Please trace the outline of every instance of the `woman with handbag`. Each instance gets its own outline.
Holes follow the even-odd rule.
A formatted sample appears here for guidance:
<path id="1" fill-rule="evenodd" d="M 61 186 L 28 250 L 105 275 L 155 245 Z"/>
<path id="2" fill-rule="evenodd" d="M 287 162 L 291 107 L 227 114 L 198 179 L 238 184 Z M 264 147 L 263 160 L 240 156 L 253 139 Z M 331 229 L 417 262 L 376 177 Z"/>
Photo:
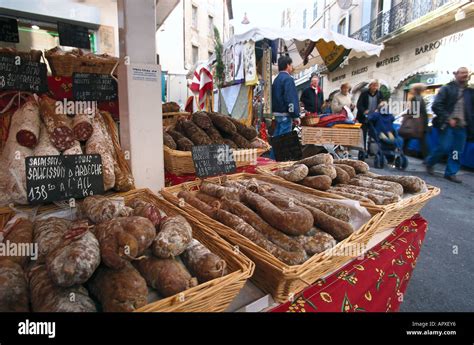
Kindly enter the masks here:
<path id="1" fill-rule="evenodd" d="M 416 83 L 411 85 L 410 90 L 411 96 L 409 99 L 409 107 L 403 117 L 402 123 L 399 131 L 399 135 L 404 138 L 404 143 L 403 150 L 405 151 L 408 145 L 409 139 L 419 139 L 420 141 L 421 155 L 424 160 L 429 154 L 429 149 L 427 144 L 428 124 L 428 119 L 426 107 L 426 104 L 421 93 L 426 89 L 425 83 Z"/>

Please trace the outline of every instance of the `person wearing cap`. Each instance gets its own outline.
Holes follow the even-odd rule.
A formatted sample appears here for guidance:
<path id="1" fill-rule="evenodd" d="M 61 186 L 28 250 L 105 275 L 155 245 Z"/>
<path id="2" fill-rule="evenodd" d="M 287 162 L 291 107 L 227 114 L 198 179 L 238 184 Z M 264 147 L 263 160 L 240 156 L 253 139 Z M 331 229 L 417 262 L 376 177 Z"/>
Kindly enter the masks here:
<path id="1" fill-rule="evenodd" d="M 435 147 L 426 160 L 426 168 L 428 173 L 434 175 L 434 165 L 438 163 L 444 155 L 448 154 L 448 159 L 444 175 L 447 180 L 457 183 L 463 183 L 456 175 L 461 168 L 460 158 L 467 140 L 474 137 L 474 90 L 468 86 L 470 74 L 466 67 L 460 67 L 454 74 L 455 80 L 442 87 L 436 96 L 432 106 L 432 111 L 437 115 L 432 124 L 440 130 L 439 144 Z"/>
<path id="2" fill-rule="evenodd" d="M 351 112 L 355 107 L 355 106 L 352 102 L 351 95 L 350 93 L 351 87 L 349 83 L 343 83 L 340 87 L 340 91 L 336 93 L 333 97 L 331 104 L 331 108 L 334 114 L 335 113 L 340 113 L 343 109 L 345 106 L 349 108 L 350 108 Z"/>
<path id="3" fill-rule="evenodd" d="M 368 86 L 368 89 L 364 90 L 360 95 L 357 102 L 357 121 L 363 125 L 361 126 L 363 133 L 363 141 L 364 149 L 367 153 L 367 137 L 368 131 L 367 122 L 368 116 L 376 110 L 383 99 L 382 93 L 379 91 L 380 85 L 379 80 L 371 80 Z"/>

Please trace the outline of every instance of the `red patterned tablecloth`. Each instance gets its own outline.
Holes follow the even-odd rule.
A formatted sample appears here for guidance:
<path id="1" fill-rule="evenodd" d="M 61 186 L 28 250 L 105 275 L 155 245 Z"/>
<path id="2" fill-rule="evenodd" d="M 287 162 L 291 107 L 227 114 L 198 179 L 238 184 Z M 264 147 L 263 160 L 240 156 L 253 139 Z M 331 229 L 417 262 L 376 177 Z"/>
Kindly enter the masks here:
<path id="1" fill-rule="evenodd" d="M 357 312 L 362 311 L 379 312 L 398 311 L 413 271 L 424 240 L 427 228 L 427 222 L 419 214 L 401 223 L 387 238 L 367 252 L 362 260 L 354 260 L 324 279 L 319 280 L 303 292 L 293 303 L 288 302 L 271 310 L 271 312 Z"/>
<path id="2" fill-rule="evenodd" d="M 166 187 L 168 187 L 180 184 L 186 182 L 194 181 L 196 178 L 195 174 L 187 174 L 179 176 L 171 173 L 165 172 L 165 183 Z M 263 166 L 269 164 L 275 163 L 275 161 L 268 158 L 262 157 L 257 157 L 257 165 L 251 165 L 237 168 L 236 173 L 256 173 L 256 168 L 259 166 Z"/>

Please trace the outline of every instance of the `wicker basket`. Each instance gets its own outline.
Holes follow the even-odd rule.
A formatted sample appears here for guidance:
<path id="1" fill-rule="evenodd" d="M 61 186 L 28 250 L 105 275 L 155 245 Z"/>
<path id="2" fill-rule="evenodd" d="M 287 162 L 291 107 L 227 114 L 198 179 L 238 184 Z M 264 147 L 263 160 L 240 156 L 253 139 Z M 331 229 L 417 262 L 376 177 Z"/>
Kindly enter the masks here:
<path id="1" fill-rule="evenodd" d="M 271 294 L 277 302 L 285 302 L 321 277 L 338 268 L 354 258 L 350 256 L 326 255 L 322 253 L 315 255 L 301 265 L 290 266 L 282 262 L 265 250 L 230 228 L 205 215 L 190 205 L 186 203 L 179 207 L 208 227 L 214 230 L 231 243 L 238 246 L 256 265 L 255 272 L 251 279 L 263 290 Z M 335 250 L 345 246 L 350 246 L 354 245 L 365 246 L 378 228 L 378 224 L 382 216 L 380 210 L 368 209 L 373 216 L 371 220 L 346 239 L 336 245 Z M 183 190 L 193 191 L 199 189 L 199 180 L 163 189 L 161 193 L 167 199 L 178 206 L 179 200 L 176 195 Z M 241 179 L 255 178 L 259 180 L 278 184 L 295 189 L 293 185 L 277 179 L 261 175 L 241 174 L 212 178 L 207 180 L 217 183 L 221 183 L 226 179 L 236 180 Z M 304 192 L 308 192 L 304 186 Z M 309 188 L 309 193 L 313 192 Z"/>
<path id="2" fill-rule="evenodd" d="M 5 55 L 13 57 L 20 56 L 21 60 L 37 62 L 41 62 L 41 59 L 43 55 L 42 51 L 33 49 L 29 51 L 18 51 L 14 48 L 1 48 L 0 46 L 0 53 L 1 55 Z"/>
<path id="3" fill-rule="evenodd" d="M 163 127 L 173 127 L 176 123 L 178 118 L 181 117 L 189 118 L 191 115 L 191 113 L 187 112 L 170 112 L 168 113 L 163 113 L 162 118 L 163 116 Z"/>
<path id="4" fill-rule="evenodd" d="M 173 150 L 166 146 L 164 146 L 164 156 L 165 170 L 168 172 L 178 176 L 186 174 L 194 174 L 195 170 L 191 151 L 185 151 Z M 241 167 L 249 165 L 255 165 L 257 158 L 270 149 L 270 145 L 259 138 L 259 140 L 266 145 L 266 148 L 252 149 L 245 149 L 233 150 L 233 156 L 237 167 Z"/>
<path id="5" fill-rule="evenodd" d="M 254 264 L 244 254 L 235 251 L 233 247 L 226 242 L 215 233 L 207 228 L 197 221 L 187 215 L 178 208 L 154 194 L 149 189 L 140 189 L 125 193 L 111 195 L 113 196 L 123 196 L 125 200 L 139 197 L 147 201 L 152 203 L 169 215 L 175 215 L 180 214 L 186 217 L 193 228 L 193 236 L 207 247 L 214 253 L 218 255 L 225 260 L 228 266 L 230 273 L 223 277 L 199 285 L 174 296 L 171 296 L 151 303 L 137 310 L 139 312 L 220 312 L 225 311 L 228 306 L 237 295 L 249 277 L 253 274 L 254 268 Z M 3 227 L 6 222 L 13 217 L 14 212 L 6 207 L 0 210 L 0 225 Z M 53 210 L 57 208 L 56 206 L 46 206 L 39 209 L 39 213 Z"/>
<path id="6" fill-rule="evenodd" d="M 86 73 L 107 74 L 111 73 L 118 60 L 119 59 L 113 57 L 105 58 L 78 56 L 70 54 L 59 55 L 46 51 L 45 56 L 48 61 L 53 76 L 71 76 L 75 73 Z"/>
<path id="7" fill-rule="evenodd" d="M 318 145 L 331 144 L 336 145 L 340 145 L 356 147 L 363 147 L 363 141 L 362 130 L 357 128 L 333 128 L 313 127 L 303 126 L 301 131 L 302 137 L 302 144 L 305 145 L 311 144 Z"/>
<path id="8" fill-rule="evenodd" d="M 360 203 L 365 207 L 371 207 L 371 208 L 383 210 L 384 214 L 379 223 L 379 228 L 376 232 L 380 232 L 386 229 L 398 226 L 404 220 L 409 219 L 420 211 L 430 199 L 436 196 L 440 193 L 440 188 L 428 185 L 428 191 L 408 197 L 396 203 L 388 205 L 373 205 L 362 202 Z M 273 173 L 275 169 L 286 167 L 294 164 L 294 162 L 283 162 L 260 167 L 256 169 L 256 173 L 274 177 L 286 182 L 284 179 L 277 176 Z M 343 199 L 344 197 L 328 192 L 319 191 L 313 189 L 317 194 L 325 197 L 329 197 Z"/>

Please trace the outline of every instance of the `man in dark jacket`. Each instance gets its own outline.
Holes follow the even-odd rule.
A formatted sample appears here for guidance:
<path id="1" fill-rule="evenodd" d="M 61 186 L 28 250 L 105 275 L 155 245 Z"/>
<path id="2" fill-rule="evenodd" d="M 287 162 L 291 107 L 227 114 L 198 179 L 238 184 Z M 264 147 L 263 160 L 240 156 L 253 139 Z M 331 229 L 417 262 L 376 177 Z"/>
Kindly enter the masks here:
<path id="1" fill-rule="evenodd" d="M 305 111 L 312 113 L 322 114 L 322 108 L 324 101 L 324 97 L 322 89 L 319 86 L 319 77 L 316 75 L 312 75 L 310 81 L 310 87 L 304 90 L 299 100 L 304 104 Z"/>
<path id="2" fill-rule="evenodd" d="M 357 119 L 359 123 L 362 123 L 363 138 L 364 150 L 367 151 L 367 136 L 368 130 L 367 123 L 368 115 L 374 112 L 378 107 L 383 98 L 382 94 L 379 90 L 381 84 L 376 80 L 372 80 L 369 84 L 367 89 L 362 92 L 359 97 L 357 103 Z"/>
<path id="3" fill-rule="evenodd" d="M 273 136 L 277 136 L 289 133 L 292 131 L 292 124 L 294 119 L 299 125 L 300 121 L 300 113 L 298 97 L 295 82 L 291 74 L 293 72 L 292 59 L 288 56 L 281 56 L 278 61 L 279 73 L 273 82 L 272 87 L 272 110 L 275 118 L 276 126 Z M 271 158 L 275 158 L 273 149 L 270 154 Z"/>
<path id="4" fill-rule="evenodd" d="M 456 175 L 460 168 L 460 157 L 464 149 L 467 138 L 474 135 L 474 107 L 473 103 L 474 99 L 473 90 L 468 87 L 469 73 L 468 68 L 462 67 L 455 72 L 455 80 L 442 87 L 436 96 L 432 106 L 432 111 L 437 115 L 433 122 L 435 127 L 439 128 L 440 132 L 439 142 L 427 159 L 427 173 L 434 174 L 434 165 L 438 163 L 445 154 L 448 154 L 448 160 L 445 171 L 444 177 L 450 181 L 457 183 L 463 182 Z"/>

